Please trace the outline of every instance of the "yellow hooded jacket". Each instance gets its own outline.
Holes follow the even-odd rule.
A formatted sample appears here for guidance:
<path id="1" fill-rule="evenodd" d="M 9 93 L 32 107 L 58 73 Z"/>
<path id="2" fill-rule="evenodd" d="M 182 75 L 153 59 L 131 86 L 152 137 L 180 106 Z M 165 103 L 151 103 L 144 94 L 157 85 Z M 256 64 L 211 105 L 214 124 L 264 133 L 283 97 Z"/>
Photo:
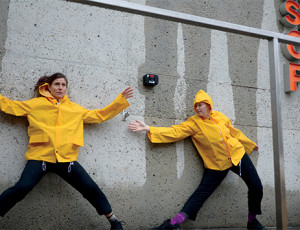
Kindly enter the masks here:
<path id="1" fill-rule="evenodd" d="M 26 116 L 29 123 L 28 130 L 29 140 L 28 149 L 25 155 L 26 160 L 36 160 L 50 162 L 54 163 L 59 162 L 69 162 L 77 160 L 78 152 L 79 147 L 84 145 L 83 136 L 83 123 L 100 123 L 108 120 L 112 118 L 129 106 L 128 101 L 121 94 L 110 104 L 102 109 L 88 110 L 75 103 L 71 102 L 66 94 L 59 104 L 58 104 L 56 99 L 52 97 L 52 96 L 48 90 L 48 85 L 47 83 L 39 87 L 39 93 L 44 96 L 25 101 L 12 101 L 7 98 L 0 95 L 0 108 L 3 112 L 17 116 Z"/>
<path id="2" fill-rule="evenodd" d="M 239 130 L 233 127 L 230 120 L 223 114 L 217 111 L 213 110 L 213 103 L 211 97 L 204 91 L 200 90 L 195 97 L 194 104 L 194 109 L 196 103 L 205 102 L 211 106 L 210 118 L 204 119 L 200 118 L 198 114 L 195 115 L 178 125 L 174 125 L 170 127 L 150 127 L 150 131 L 148 132 L 148 136 L 151 142 L 156 143 L 165 143 L 174 142 L 185 138 L 191 136 L 192 140 L 204 162 L 204 166 L 207 168 L 221 171 L 230 168 L 233 163 L 236 167 L 245 153 L 250 154 L 256 145 L 256 144 L 248 138 Z"/>

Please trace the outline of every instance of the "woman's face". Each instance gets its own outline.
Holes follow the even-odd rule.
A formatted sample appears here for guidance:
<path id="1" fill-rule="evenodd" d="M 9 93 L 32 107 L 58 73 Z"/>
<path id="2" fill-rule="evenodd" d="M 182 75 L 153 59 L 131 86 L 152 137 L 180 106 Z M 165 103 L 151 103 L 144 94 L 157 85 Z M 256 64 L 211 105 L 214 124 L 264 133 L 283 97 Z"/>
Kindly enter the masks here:
<path id="1" fill-rule="evenodd" d="M 49 90 L 51 94 L 55 99 L 60 100 L 63 98 L 66 93 L 67 85 L 66 80 L 63 78 L 56 78 L 49 87 Z"/>
<path id="2" fill-rule="evenodd" d="M 210 112 L 210 107 L 207 103 L 201 102 L 200 103 L 196 103 L 195 108 L 195 109 L 197 113 L 200 117 L 208 117 Z"/>

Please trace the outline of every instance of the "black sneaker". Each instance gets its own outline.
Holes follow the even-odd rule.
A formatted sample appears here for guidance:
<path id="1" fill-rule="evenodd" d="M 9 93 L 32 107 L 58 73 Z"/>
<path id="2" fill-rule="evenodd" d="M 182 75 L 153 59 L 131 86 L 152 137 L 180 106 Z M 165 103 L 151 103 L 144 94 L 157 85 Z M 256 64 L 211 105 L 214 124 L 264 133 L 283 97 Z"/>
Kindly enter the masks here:
<path id="1" fill-rule="evenodd" d="M 180 230 L 180 228 L 178 224 L 173 225 L 170 223 L 170 219 L 169 219 L 167 220 L 166 220 L 158 227 L 151 229 L 153 230 L 168 229 L 173 229 Z"/>
<path id="2" fill-rule="evenodd" d="M 116 220 L 112 222 L 111 221 L 111 226 L 110 230 L 124 230 L 122 226 L 122 224 L 125 224 L 125 222 Z"/>
<path id="3" fill-rule="evenodd" d="M 257 219 L 254 220 L 254 221 L 250 223 L 248 221 L 247 225 L 247 229 L 251 229 L 262 230 L 267 230 L 264 226 L 263 227 Z"/>

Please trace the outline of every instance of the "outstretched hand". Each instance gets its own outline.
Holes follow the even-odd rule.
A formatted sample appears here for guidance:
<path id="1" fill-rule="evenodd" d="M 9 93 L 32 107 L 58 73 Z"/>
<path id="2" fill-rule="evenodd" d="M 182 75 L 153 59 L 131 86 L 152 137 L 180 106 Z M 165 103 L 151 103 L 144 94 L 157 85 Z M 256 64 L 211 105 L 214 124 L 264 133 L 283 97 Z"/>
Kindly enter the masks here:
<path id="1" fill-rule="evenodd" d="M 133 90 L 129 85 L 129 87 L 125 89 L 122 93 L 122 94 L 125 98 L 126 99 L 133 97 Z"/>
<path id="2" fill-rule="evenodd" d="M 149 126 L 142 122 L 138 120 L 135 121 L 138 123 L 129 123 L 128 127 L 131 131 L 132 129 L 132 132 L 145 131 L 150 131 L 150 130 Z"/>

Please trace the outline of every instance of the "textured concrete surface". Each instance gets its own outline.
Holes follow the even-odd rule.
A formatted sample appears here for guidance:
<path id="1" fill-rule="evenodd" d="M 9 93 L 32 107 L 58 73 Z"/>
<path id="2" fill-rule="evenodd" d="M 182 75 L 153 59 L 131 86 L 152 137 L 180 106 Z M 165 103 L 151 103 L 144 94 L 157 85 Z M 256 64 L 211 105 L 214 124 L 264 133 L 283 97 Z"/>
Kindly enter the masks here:
<path id="1" fill-rule="evenodd" d="M 126 229 L 143 229 L 160 224 L 164 219 L 173 217 L 198 185 L 202 176 L 203 164 L 190 139 L 171 144 L 150 144 L 145 133 L 131 133 L 127 128 L 128 122 L 138 119 L 155 126 L 167 126 L 179 123 L 194 114 L 192 105 L 196 91 L 203 89 L 211 95 L 214 101 L 214 108 L 228 115 L 236 126 L 260 146 L 260 150 L 250 155 L 264 185 L 263 215 L 258 218 L 264 225 L 272 227 L 276 225 L 275 211 L 272 131 L 268 55 L 268 45 L 266 41 L 123 12 L 82 3 L 62 0 L 1 0 L 0 5 L 0 94 L 14 100 L 26 100 L 32 98 L 34 84 L 41 75 L 64 72 L 69 78 L 68 96 L 71 100 L 89 109 L 100 108 L 108 104 L 125 88 L 130 85 L 135 89 L 135 97 L 129 100 L 132 106 L 127 109 L 130 115 L 125 122 L 120 114 L 110 121 L 97 125 L 85 125 L 85 146 L 81 148 L 78 160 L 86 169 L 108 197 L 118 218 L 126 222 Z M 15 206 L 5 217 L 0 219 L 0 229 L 41 229 L 45 230 L 64 229 L 110 229 L 105 217 L 99 217 L 93 207 L 75 190 L 54 174 L 47 174 L 26 198 Z M 279 24 L 280 14 L 278 10 L 282 0 L 259 0 L 249 1 L 231 0 L 223 1 L 163 0 L 134 0 L 133 2 L 225 21 L 286 34 L 288 30 Z M 243 229 L 247 220 L 247 187 L 236 175 L 230 173 L 200 211 L 196 222 L 188 221 L 182 227 L 186 229 Z M 287 211 L 289 226 L 299 226 L 300 180 L 300 140 L 300 91 L 288 94 L 283 92 L 283 77 L 282 80 L 281 102 L 283 119 Z M 13 185 L 18 179 L 25 165 L 24 153 L 27 147 L 26 118 L 12 116 L 0 113 L 0 192 Z M 152 88 L 142 86 L 142 76 L 147 73 L 159 74 L 159 84 Z M 280 59 L 282 65 L 288 62 L 281 54 Z"/>
<path id="2" fill-rule="evenodd" d="M 213 228 L 197 229 L 199 228 L 195 229 L 185 228 L 181 228 L 181 230 L 205 230 L 205 229 L 209 230 L 207 229 L 212 230 L 247 230 L 247 228 Z M 300 230 L 300 227 L 290 227 L 287 229 L 294 230 Z M 271 230 L 281 230 L 273 227 L 269 227 L 266 229 Z"/>

